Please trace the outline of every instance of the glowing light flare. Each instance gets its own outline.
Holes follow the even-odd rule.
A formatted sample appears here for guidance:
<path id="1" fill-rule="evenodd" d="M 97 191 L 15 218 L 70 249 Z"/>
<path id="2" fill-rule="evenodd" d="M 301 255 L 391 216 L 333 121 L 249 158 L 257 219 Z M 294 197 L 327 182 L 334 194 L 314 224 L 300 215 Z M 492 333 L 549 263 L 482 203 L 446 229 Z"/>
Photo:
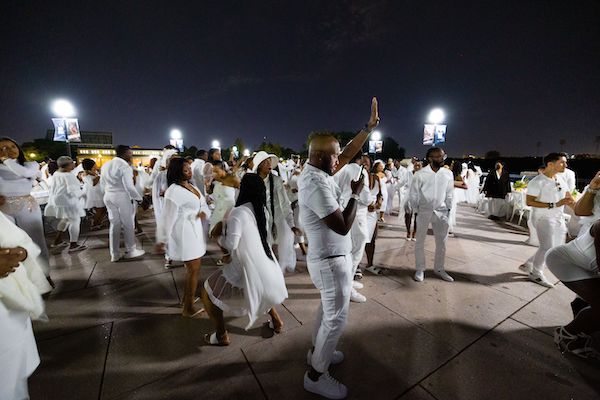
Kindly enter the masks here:
<path id="1" fill-rule="evenodd" d="M 74 117 L 76 113 L 73 105 L 68 100 L 62 99 L 58 99 L 53 102 L 51 107 L 54 114 L 59 117 L 63 118 Z"/>
<path id="2" fill-rule="evenodd" d="M 428 116 L 428 123 L 436 124 L 440 124 L 444 121 L 445 117 L 445 115 L 444 111 L 440 108 L 436 108 L 432 110 L 431 110 Z"/>

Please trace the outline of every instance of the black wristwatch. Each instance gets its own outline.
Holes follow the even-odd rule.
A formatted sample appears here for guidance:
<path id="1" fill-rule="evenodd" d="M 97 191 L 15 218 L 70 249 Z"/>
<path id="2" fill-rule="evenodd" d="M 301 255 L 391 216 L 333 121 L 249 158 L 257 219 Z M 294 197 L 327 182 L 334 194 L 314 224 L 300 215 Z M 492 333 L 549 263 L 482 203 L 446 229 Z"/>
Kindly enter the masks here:
<path id="1" fill-rule="evenodd" d="M 555 203 L 551 202 L 549 203 L 548 204 L 548 208 L 551 209 L 555 207 Z"/>

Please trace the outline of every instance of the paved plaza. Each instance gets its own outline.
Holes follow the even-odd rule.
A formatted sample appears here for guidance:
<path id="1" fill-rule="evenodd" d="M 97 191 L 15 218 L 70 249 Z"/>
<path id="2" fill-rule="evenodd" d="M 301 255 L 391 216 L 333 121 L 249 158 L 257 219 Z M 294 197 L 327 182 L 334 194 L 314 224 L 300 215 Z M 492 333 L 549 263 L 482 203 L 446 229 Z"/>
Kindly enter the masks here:
<path id="1" fill-rule="evenodd" d="M 446 270 L 457 280 L 447 284 L 431 272 L 434 246 L 432 235 L 428 236 L 426 246 L 429 270 L 423 283 L 413 282 L 415 243 L 404 240 L 405 230 L 398 217 L 389 217 L 380 231 L 374 263 L 389 268 L 382 277 L 365 273 L 363 294 L 369 298 L 366 304 L 351 303 L 348 325 L 338 347 L 347 356 L 343 363 L 331 368 L 332 375 L 348 386 L 350 399 L 448 400 L 453 399 L 600 399 L 600 366 L 571 356 L 562 356 L 553 343 L 553 328 L 572 320 L 569 303 L 575 296 L 561 284 L 550 290 L 533 283 L 517 267 L 536 251 L 525 243 L 527 232 L 515 226 L 488 220 L 467 206 L 459 207 L 456 237 L 448 239 Z M 264 324 L 266 317 L 251 330 L 244 330 L 248 318 L 227 319 L 232 344 L 228 347 L 214 347 L 203 344 L 203 335 L 214 330 L 206 314 L 198 319 L 181 318 L 179 303 L 183 294 L 184 268 L 164 270 L 162 257 L 151 255 L 140 261 L 110 263 L 107 230 L 84 234 L 88 250 L 71 255 L 65 251 L 51 256 L 52 273 L 57 286 L 47 301 L 48 323 L 36 323 L 34 327 L 42 362 L 30 380 L 31 399 L 42 399 L 319 399 L 303 390 L 302 382 L 319 295 L 309 278 L 304 261 L 298 263 L 298 273 L 285 277 L 290 297 L 278 309 L 285 322 L 284 332 L 275 336 Z M 141 237 L 145 250 L 151 254 L 154 240 L 154 222 L 150 211 L 140 222 L 148 235 Z M 215 270 L 219 253 L 213 243 L 203 261 L 202 280 Z"/>

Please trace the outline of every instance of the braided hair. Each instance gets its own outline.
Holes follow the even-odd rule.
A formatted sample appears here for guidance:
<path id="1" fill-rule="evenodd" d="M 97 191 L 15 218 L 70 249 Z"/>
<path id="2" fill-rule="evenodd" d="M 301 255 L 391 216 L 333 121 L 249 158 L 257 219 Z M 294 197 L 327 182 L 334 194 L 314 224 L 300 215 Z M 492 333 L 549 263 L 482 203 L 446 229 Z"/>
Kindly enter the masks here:
<path id="1" fill-rule="evenodd" d="M 273 261 L 273 255 L 267 241 L 266 216 L 265 212 L 266 200 L 266 189 L 263 181 L 258 174 L 252 173 L 246 173 L 242 179 L 238 198 L 236 202 L 236 207 L 237 207 L 246 203 L 251 203 L 253 207 L 258 229 L 265 254 Z"/>

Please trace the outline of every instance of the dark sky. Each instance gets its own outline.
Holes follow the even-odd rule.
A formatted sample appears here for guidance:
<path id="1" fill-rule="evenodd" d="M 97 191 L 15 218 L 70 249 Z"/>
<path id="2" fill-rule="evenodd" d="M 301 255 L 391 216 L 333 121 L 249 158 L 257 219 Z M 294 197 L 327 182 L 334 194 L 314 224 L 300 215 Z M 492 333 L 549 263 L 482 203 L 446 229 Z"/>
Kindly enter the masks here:
<path id="1" fill-rule="evenodd" d="M 382 133 L 393 137 L 412 154 L 423 154 L 422 125 L 430 108 L 440 106 L 447 111 L 448 134 L 447 151 L 451 156 L 497 149 L 504 155 L 536 155 L 536 141 L 542 141 L 541 153 L 559 149 L 559 139 L 566 139 L 566 152 L 594 152 L 594 138 L 600 135 L 600 2 L 596 1 L 351 1 L 255 1 L 95 1 L 63 2 L 3 1 L 0 7 L 0 133 L 22 141 L 42 136 L 51 126 L 49 104 L 53 98 L 64 97 L 75 103 L 82 130 L 113 131 L 116 143 L 154 147 L 165 145 L 172 126 L 183 130 L 185 144 L 208 147 L 212 139 L 220 139 L 224 145 L 241 136 L 249 147 L 255 148 L 264 138 L 299 149 L 311 130 L 357 130 L 367 121 L 371 95 L 379 97 Z"/>

